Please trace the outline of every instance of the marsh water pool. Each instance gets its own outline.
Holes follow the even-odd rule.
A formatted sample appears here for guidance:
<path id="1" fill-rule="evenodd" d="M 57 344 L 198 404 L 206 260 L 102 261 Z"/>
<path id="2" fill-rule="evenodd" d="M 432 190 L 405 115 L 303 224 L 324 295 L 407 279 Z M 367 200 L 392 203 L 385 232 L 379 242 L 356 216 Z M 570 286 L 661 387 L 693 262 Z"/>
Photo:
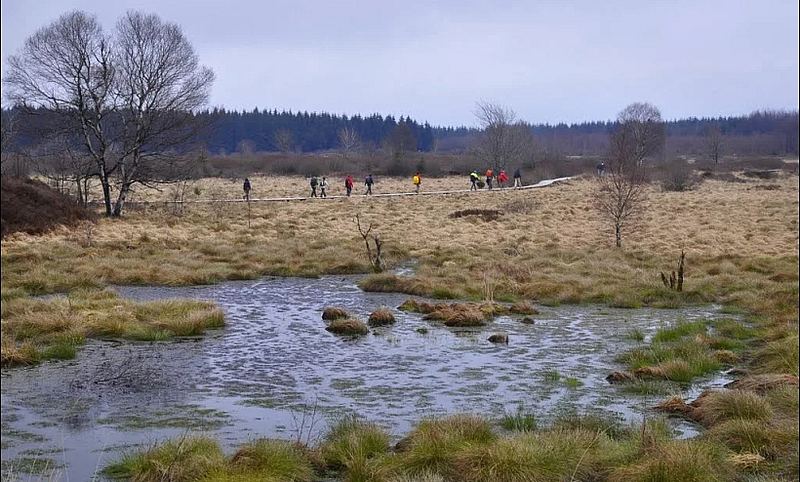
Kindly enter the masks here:
<path id="1" fill-rule="evenodd" d="M 543 420 L 566 411 L 605 411 L 634 423 L 657 399 L 630 395 L 607 383 L 604 376 L 620 366 L 613 360 L 617 354 L 640 343 L 627 336 L 635 328 L 649 337 L 660 327 L 678 321 L 724 317 L 715 306 L 671 310 L 649 309 L 613 309 L 594 305 L 541 307 L 534 324 L 523 324 L 518 317 L 500 317 L 481 329 L 455 329 L 421 319 L 421 315 L 396 311 L 397 324 L 376 328 L 360 339 L 344 338 L 327 332 L 320 315 L 325 306 L 341 306 L 364 319 L 379 306 L 397 307 L 407 295 L 362 292 L 355 276 L 329 276 L 316 279 L 268 278 L 198 287 L 118 287 L 120 295 L 140 300 L 179 297 L 214 300 L 225 310 L 227 327 L 198 338 L 146 343 L 88 340 L 74 360 L 49 362 L 36 366 L 2 370 L 2 469 L 27 479 L 20 466 L 31 472 L 56 470 L 66 480 L 87 480 L 126 450 L 192 431 L 209 432 L 231 447 L 244 440 L 261 437 L 313 440 L 331 420 L 350 412 L 379 423 L 401 436 L 423 417 L 466 411 L 496 418 L 521 406 Z M 687 396 L 729 380 L 722 374 L 687 388 Z M 486 339 L 497 330 L 508 334 L 509 344 L 496 345 Z M 685 437 L 694 433 L 690 425 L 675 425 Z"/>

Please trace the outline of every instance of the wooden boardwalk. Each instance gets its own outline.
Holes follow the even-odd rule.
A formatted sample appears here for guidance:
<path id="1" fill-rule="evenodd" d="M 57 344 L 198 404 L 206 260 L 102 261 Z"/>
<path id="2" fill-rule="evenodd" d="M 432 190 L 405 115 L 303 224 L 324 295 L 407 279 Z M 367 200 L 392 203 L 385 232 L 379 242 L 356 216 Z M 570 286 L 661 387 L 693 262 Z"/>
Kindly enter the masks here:
<path id="1" fill-rule="evenodd" d="M 521 191 L 546 187 L 572 179 L 572 177 L 562 177 L 558 178 L 543 180 L 535 184 L 515 188 L 511 187 L 505 188 L 483 189 L 475 191 L 470 189 L 456 190 L 448 190 L 409 192 L 376 193 L 371 195 L 357 194 L 349 197 L 388 198 L 410 196 L 441 196 L 459 194 L 475 194 L 475 195 L 514 191 Z M 125 204 L 141 205 L 156 204 L 183 204 L 244 203 L 249 202 L 243 198 L 229 198 L 227 199 L 204 199 L 179 201 L 175 200 L 153 201 L 129 201 Z M 345 195 L 332 195 L 324 198 L 318 197 L 282 197 L 250 198 L 249 203 L 308 201 L 322 201 L 349 198 Z"/>

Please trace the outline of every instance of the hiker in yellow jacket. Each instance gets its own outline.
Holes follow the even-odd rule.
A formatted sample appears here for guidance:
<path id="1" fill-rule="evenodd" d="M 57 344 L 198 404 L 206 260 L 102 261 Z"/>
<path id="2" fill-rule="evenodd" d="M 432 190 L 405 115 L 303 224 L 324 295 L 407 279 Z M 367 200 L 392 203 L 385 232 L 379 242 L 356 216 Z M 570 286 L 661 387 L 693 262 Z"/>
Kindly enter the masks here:
<path id="1" fill-rule="evenodd" d="M 419 194 L 420 190 L 421 180 L 421 176 L 419 171 L 417 171 L 415 175 L 412 177 L 412 181 L 415 187 L 415 193 Z"/>

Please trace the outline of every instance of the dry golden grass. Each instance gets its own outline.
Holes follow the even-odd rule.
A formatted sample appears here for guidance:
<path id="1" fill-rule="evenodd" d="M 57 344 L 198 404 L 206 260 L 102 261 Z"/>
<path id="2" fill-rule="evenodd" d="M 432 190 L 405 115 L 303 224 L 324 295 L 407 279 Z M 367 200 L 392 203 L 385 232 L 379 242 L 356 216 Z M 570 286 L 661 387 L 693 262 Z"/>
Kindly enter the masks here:
<path id="1" fill-rule="evenodd" d="M 199 284 L 234 278 L 252 278 L 263 274 L 308 275 L 369 271 L 353 218 L 359 212 L 383 238 L 389 263 L 412 257 L 425 261 L 421 275 L 433 280 L 446 278 L 453 287 L 466 280 L 468 285 L 452 294 L 483 297 L 487 280 L 500 295 L 511 291 L 523 296 L 577 301 L 599 277 L 614 285 L 636 283 L 660 289 L 654 269 L 670 270 L 681 247 L 688 249 L 689 290 L 712 275 L 723 283 L 743 271 L 769 271 L 792 284 L 798 278 L 789 268 L 796 266 L 798 234 L 797 177 L 779 180 L 779 191 L 757 190 L 753 184 L 706 182 L 696 191 L 677 193 L 652 191 L 641 230 L 624 238 L 625 251 L 614 250 L 612 235 L 593 208 L 594 183 L 585 179 L 538 190 L 393 198 L 366 198 L 360 195 L 349 199 L 276 203 L 252 203 L 249 229 L 245 203 L 189 204 L 183 216 L 173 216 L 162 206 L 132 210 L 121 220 L 101 220 L 94 230 L 90 247 L 79 230 L 63 230 L 40 237 L 18 235 L 3 241 L 3 285 L 5 289 L 20 287 L 34 293 L 58 291 L 75 286 L 108 283 L 139 284 Z M 449 217 L 448 213 L 472 207 L 510 211 L 495 222 Z M 306 182 L 299 178 L 253 179 L 256 187 L 267 185 L 277 194 L 295 192 Z M 201 197 L 213 197 L 228 190 L 239 196 L 239 181 L 201 180 Z M 466 184 L 462 178 L 426 179 L 426 188 L 456 188 Z M 382 180 L 380 190 L 400 190 L 407 180 Z M 536 208 L 521 213 L 505 207 L 534 199 Z"/>
<path id="2" fill-rule="evenodd" d="M 75 354 L 75 347 L 81 344 L 86 337 L 108 337 L 139 340 L 157 340 L 180 336 L 201 335 L 206 329 L 224 326 L 224 316 L 222 311 L 209 302 L 189 300 L 166 300 L 150 302 L 135 302 L 119 298 L 111 291 L 85 291 L 75 290 L 69 296 L 48 299 L 16 298 L 4 301 L 2 305 L 2 365 L 30 364 L 45 359 L 55 358 L 59 359 L 72 358 Z"/>

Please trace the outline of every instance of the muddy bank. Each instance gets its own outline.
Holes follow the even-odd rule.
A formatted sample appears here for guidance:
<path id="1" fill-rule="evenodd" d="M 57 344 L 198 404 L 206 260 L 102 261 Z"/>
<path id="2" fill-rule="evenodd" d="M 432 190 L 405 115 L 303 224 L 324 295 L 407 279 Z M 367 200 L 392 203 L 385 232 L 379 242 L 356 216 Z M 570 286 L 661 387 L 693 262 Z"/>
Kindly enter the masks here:
<path id="1" fill-rule="evenodd" d="M 355 278 L 336 276 L 317 279 L 275 278 L 190 288 L 119 287 L 120 295 L 141 300 L 182 297 L 213 300 L 224 309 L 228 323 L 224 329 L 203 338 L 149 343 L 88 342 L 75 360 L 2 371 L 3 468 L 28 456 L 48 460 L 71 479 L 85 480 L 127 446 L 149 443 L 190 430 L 208 431 L 230 444 L 258 436 L 309 439 L 325 428 L 328 420 L 349 410 L 381 423 L 398 435 L 424 416 L 466 411 L 497 417 L 521 404 L 543 418 L 568 410 L 604 410 L 633 422 L 655 400 L 625 394 L 603 378 L 618 367 L 613 357 L 636 343 L 626 335 L 635 328 L 648 335 L 667 322 L 722 316 L 711 307 L 676 310 L 623 310 L 592 306 L 543 307 L 534 324 L 521 323 L 521 317 L 500 317 L 483 329 L 455 329 L 421 319 L 421 315 L 393 310 L 397 323 L 372 329 L 368 335 L 353 340 L 328 333 L 319 315 L 325 306 L 338 305 L 364 320 L 379 306 L 397 307 L 407 296 L 359 291 Z M 496 331 L 508 334 L 508 344 L 492 344 L 487 338 Z M 727 381 L 723 376 L 701 385 L 718 385 Z"/>

